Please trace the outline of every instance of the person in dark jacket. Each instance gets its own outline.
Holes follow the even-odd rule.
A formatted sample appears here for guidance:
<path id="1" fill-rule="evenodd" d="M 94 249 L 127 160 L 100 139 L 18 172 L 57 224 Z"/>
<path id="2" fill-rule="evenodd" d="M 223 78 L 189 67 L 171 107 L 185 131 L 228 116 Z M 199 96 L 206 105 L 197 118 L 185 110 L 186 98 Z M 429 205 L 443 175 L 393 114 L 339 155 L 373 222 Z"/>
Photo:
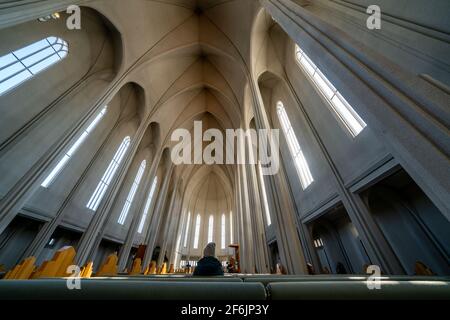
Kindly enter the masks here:
<path id="1" fill-rule="evenodd" d="M 219 260 L 215 258 L 215 250 L 216 244 L 212 242 L 205 247 L 204 252 L 204 257 L 198 261 L 197 265 L 194 272 L 194 276 L 217 276 L 224 275 L 223 268 L 222 270 L 222 265 Z"/>
<path id="2" fill-rule="evenodd" d="M 336 273 L 339 274 L 347 274 L 347 273 L 346 269 L 343 263 L 342 262 L 338 262 L 336 268 Z"/>

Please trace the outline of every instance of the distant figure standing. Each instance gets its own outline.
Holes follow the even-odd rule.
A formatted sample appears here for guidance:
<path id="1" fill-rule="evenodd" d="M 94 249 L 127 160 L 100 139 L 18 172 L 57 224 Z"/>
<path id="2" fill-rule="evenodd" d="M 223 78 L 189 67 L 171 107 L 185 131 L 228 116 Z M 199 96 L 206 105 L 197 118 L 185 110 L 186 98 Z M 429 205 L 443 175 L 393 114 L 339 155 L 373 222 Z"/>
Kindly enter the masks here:
<path id="1" fill-rule="evenodd" d="M 222 270 L 222 265 L 219 260 L 215 256 L 215 252 L 216 244 L 212 242 L 205 247 L 204 252 L 204 257 L 198 261 L 197 266 L 194 272 L 194 276 L 217 276 L 224 275 L 223 268 Z"/>
<path id="2" fill-rule="evenodd" d="M 282 262 L 278 262 L 276 266 L 276 274 L 279 275 L 285 275 L 287 274 L 286 271 L 281 263 Z"/>
<path id="3" fill-rule="evenodd" d="M 234 273 L 236 272 L 235 267 L 235 260 L 232 256 L 227 264 L 227 272 L 230 273 Z"/>
<path id="4" fill-rule="evenodd" d="M 315 275 L 315 271 L 313 265 L 311 263 L 307 263 L 307 267 L 308 275 Z"/>

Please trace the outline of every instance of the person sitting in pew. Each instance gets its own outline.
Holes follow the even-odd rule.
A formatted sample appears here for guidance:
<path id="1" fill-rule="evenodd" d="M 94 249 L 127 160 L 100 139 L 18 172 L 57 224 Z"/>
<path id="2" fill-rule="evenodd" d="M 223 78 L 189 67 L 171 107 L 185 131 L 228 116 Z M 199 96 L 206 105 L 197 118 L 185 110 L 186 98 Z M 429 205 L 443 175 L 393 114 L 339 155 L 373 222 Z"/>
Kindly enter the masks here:
<path id="1" fill-rule="evenodd" d="M 339 274 L 347 274 L 347 271 L 343 263 L 342 262 L 338 262 L 336 268 L 336 273 Z"/>
<path id="2" fill-rule="evenodd" d="M 198 261 L 197 265 L 194 272 L 194 276 L 219 276 L 224 275 L 223 268 L 222 270 L 222 265 L 219 260 L 215 256 L 215 251 L 216 245 L 213 241 L 205 247 L 204 252 L 204 257 Z"/>

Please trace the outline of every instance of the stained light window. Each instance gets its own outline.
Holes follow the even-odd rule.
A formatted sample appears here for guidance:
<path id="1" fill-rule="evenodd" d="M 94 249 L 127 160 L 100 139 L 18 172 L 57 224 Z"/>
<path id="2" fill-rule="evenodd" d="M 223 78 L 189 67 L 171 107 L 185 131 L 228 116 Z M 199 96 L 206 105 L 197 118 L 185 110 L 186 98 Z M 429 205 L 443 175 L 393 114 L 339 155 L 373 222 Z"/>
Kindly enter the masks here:
<path id="1" fill-rule="evenodd" d="M 118 223 L 122 225 L 125 223 L 128 213 L 133 201 L 135 195 L 138 188 L 146 167 L 146 162 L 147 161 L 143 160 L 140 166 L 132 186 L 128 195 L 121 213 L 118 220 Z"/>
<path id="2" fill-rule="evenodd" d="M 303 189 L 305 190 L 314 180 L 310 171 L 308 164 L 295 134 L 292 126 L 290 122 L 283 104 L 280 100 L 277 105 L 277 111 L 279 119 L 289 147 L 289 149 L 294 160 L 294 163 L 298 173 L 301 183 Z"/>
<path id="3" fill-rule="evenodd" d="M 233 236 L 233 218 L 231 210 L 229 214 L 230 220 L 229 218 L 230 230 L 230 242 L 232 245 L 234 241 Z"/>
<path id="4" fill-rule="evenodd" d="M 214 219 L 213 215 L 210 215 L 209 219 L 208 236 L 208 243 L 214 242 L 213 241 L 213 235 L 214 223 Z"/>
<path id="5" fill-rule="evenodd" d="M 9 53 L 0 57 L 0 96 L 17 86 L 33 77 L 33 76 L 55 64 L 66 57 L 68 53 L 68 46 L 67 42 L 60 38 L 54 37 L 49 37 L 31 44 L 21 49 Z"/>
<path id="6" fill-rule="evenodd" d="M 158 181 L 158 177 L 156 176 L 153 181 L 144 209 L 138 229 L 138 233 L 141 234 L 143 231 L 144 226 L 147 218 L 149 209 L 152 202 Z"/>
<path id="7" fill-rule="evenodd" d="M 183 244 L 185 248 L 187 247 L 189 231 L 190 229 L 191 213 L 190 211 L 188 214 L 188 215 L 186 227 L 185 232 L 184 238 L 184 242 Z"/>
<path id="8" fill-rule="evenodd" d="M 271 219 L 270 214 L 267 197 L 265 186 L 264 178 L 262 174 L 262 170 L 260 162 L 258 165 L 258 170 L 260 181 L 262 197 L 263 197 L 263 201 L 264 209 L 266 217 L 266 222 L 269 227 L 272 223 Z"/>
<path id="9" fill-rule="evenodd" d="M 107 110 L 107 106 L 101 110 L 101 111 L 94 119 L 84 131 L 71 147 L 64 155 L 63 157 L 58 163 L 55 167 L 50 173 L 44 181 L 41 186 L 45 188 L 49 187 L 66 166 L 70 159 L 84 142 L 100 121 L 103 117 Z"/>
<path id="10" fill-rule="evenodd" d="M 129 136 L 126 136 L 123 140 L 115 154 L 112 160 L 100 181 L 95 190 L 88 203 L 87 204 L 87 208 L 92 209 L 90 210 L 96 211 L 102 199 L 105 194 L 107 189 L 115 174 L 130 144 L 131 140 Z"/>
<path id="11" fill-rule="evenodd" d="M 296 59 L 299 64 L 307 74 L 311 80 L 327 100 L 331 109 L 337 117 L 347 129 L 353 137 L 356 137 L 367 125 L 335 87 L 331 83 L 328 79 L 319 69 L 300 47 L 296 44 Z"/>
<path id="12" fill-rule="evenodd" d="M 199 243 L 200 228 L 201 222 L 201 218 L 200 214 L 198 214 L 196 220 L 195 232 L 194 237 L 194 249 L 198 249 Z"/>
<path id="13" fill-rule="evenodd" d="M 225 214 L 222 214 L 221 223 L 221 249 L 225 249 L 226 247 L 226 219 Z"/>

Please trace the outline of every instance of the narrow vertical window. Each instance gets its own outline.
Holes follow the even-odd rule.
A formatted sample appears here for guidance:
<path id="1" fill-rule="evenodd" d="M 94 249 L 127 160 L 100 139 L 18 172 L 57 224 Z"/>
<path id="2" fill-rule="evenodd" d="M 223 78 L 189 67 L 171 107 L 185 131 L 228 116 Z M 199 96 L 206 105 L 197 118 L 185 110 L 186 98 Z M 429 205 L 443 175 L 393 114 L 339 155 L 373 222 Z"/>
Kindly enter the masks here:
<path id="1" fill-rule="evenodd" d="M 196 220 L 195 232 L 194 237 L 194 249 L 198 249 L 199 244 L 200 226 L 201 222 L 201 218 L 200 214 L 198 214 Z"/>
<path id="2" fill-rule="evenodd" d="M 225 249 L 226 247 L 226 219 L 225 214 L 222 214 L 221 223 L 221 249 Z"/>
<path id="3" fill-rule="evenodd" d="M 38 41 L 18 50 L 9 53 L 0 57 L 0 96 L 17 86 L 33 77 L 33 76 L 55 64 L 66 57 L 68 53 L 68 43 L 62 39 L 55 37 L 48 37 L 48 38 Z"/>
<path id="4" fill-rule="evenodd" d="M 135 195 L 138 188 L 146 167 L 146 162 L 147 161 L 143 160 L 140 166 L 132 186 L 130 190 L 128 195 L 121 213 L 118 220 L 118 223 L 122 225 L 125 223 L 128 213 L 133 201 Z"/>
<path id="5" fill-rule="evenodd" d="M 356 137 L 367 125 L 335 87 L 331 83 L 328 79 L 305 53 L 296 44 L 296 60 L 309 77 L 311 81 L 327 100 L 328 104 L 335 115 L 342 123 L 352 136 Z"/>
<path id="6" fill-rule="evenodd" d="M 265 186 L 264 178 L 262 174 L 262 170 L 261 165 L 262 164 L 258 163 L 258 170 L 260 181 L 260 186 L 263 199 L 264 210 L 265 212 L 266 218 L 266 222 L 269 227 L 272 223 L 271 219 L 270 214 L 267 197 Z"/>
<path id="7" fill-rule="evenodd" d="M 190 211 L 188 214 L 188 215 L 186 227 L 185 232 L 184 238 L 184 242 L 183 244 L 185 248 L 187 247 L 189 231 L 190 229 L 191 213 Z"/>
<path id="8" fill-rule="evenodd" d="M 230 242 L 232 245 L 234 241 L 233 236 L 233 219 L 232 212 L 231 210 L 229 215 L 230 217 L 229 221 L 230 227 Z"/>
<path id="9" fill-rule="evenodd" d="M 89 135 L 95 128 L 105 114 L 107 110 L 107 106 L 101 110 L 101 111 L 83 132 L 80 136 L 74 143 L 71 147 L 64 155 L 62 158 L 50 173 L 41 185 L 42 187 L 47 188 L 52 184 L 65 167 L 71 158 L 76 152 L 79 148 L 82 145 Z"/>
<path id="10" fill-rule="evenodd" d="M 141 234 L 143 230 L 148 214 L 156 188 L 158 180 L 158 179 L 157 175 L 154 179 L 147 199 L 138 229 L 138 233 Z"/>
<path id="11" fill-rule="evenodd" d="M 280 120 L 281 126 L 285 135 L 289 149 L 294 160 L 294 163 L 300 178 L 301 184 L 304 191 L 314 180 L 310 171 L 308 164 L 295 134 L 284 107 L 283 103 L 280 101 L 277 105 L 277 110 L 278 116 Z"/>
<path id="12" fill-rule="evenodd" d="M 214 216 L 212 215 L 210 215 L 209 219 L 208 236 L 208 243 L 209 243 L 213 242 L 213 238 L 214 220 Z"/>
<path id="13" fill-rule="evenodd" d="M 130 144 L 131 140 L 129 136 L 126 136 L 120 145 L 108 167 L 87 204 L 87 208 L 92 209 L 90 210 L 96 211 L 112 180 Z"/>

